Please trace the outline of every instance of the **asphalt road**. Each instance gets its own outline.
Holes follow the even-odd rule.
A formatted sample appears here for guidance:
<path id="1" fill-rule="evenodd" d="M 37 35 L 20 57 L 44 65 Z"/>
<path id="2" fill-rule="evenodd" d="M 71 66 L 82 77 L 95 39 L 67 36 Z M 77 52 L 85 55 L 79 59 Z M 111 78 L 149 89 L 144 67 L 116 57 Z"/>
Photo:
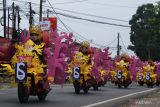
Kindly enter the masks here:
<path id="1" fill-rule="evenodd" d="M 10 88 L 0 89 L 0 107 L 94 107 L 116 107 L 122 104 L 123 104 L 123 102 L 133 98 L 142 96 L 144 95 L 158 90 L 158 88 L 147 88 L 147 86 L 145 86 L 141 87 L 134 83 L 129 86 L 129 88 L 125 89 L 124 88 L 120 89 L 113 85 L 114 84 L 107 83 L 104 87 L 100 87 L 99 91 L 95 91 L 91 89 L 90 90 L 88 94 L 84 94 L 83 91 L 78 95 L 77 96 L 74 92 L 74 89 L 72 85 L 64 85 L 63 88 L 59 85 L 53 85 L 52 88 L 51 92 L 48 95 L 45 102 L 39 102 L 37 97 L 33 96 L 32 95 L 29 99 L 29 102 L 26 104 L 20 104 L 18 100 L 17 93 L 17 89 L 15 88 Z"/>

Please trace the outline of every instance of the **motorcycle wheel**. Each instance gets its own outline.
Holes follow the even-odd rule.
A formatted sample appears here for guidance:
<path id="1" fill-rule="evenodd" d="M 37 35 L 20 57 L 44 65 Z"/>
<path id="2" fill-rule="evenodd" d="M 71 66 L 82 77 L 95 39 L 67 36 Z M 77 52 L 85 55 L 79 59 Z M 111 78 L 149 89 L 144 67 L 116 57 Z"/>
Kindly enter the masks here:
<path id="1" fill-rule="evenodd" d="M 147 83 L 147 87 L 150 88 L 151 84 L 150 86 L 150 83 Z"/>
<path id="2" fill-rule="evenodd" d="M 152 81 L 150 84 L 151 89 L 152 87 L 153 89 L 154 84 Z"/>
<path id="3" fill-rule="evenodd" d="M 105 83 L 103 83 L 102 85 L 104 88 Z"/>
<path id="4" fill-rule="evenodd" d="M 122 85 L 118 84 L 118 88 L 121 88 L 121 86 Z"/>
<path id="5" fill-rule="evenodd" d="M 84 88 L 83 90 L 85 94 L 88 93 L 88 88 Z"/>
<path id="6" fill-rule="evenodd" d="M 119 85 L 118 84 L 116 80 L 115 82 L 115 86 Z"/>
<path id="7" fill-rule="evenodd" d="M 119 88 L 123 87 L 121 85 L 121 80 L 118 80 L 117 82 L 118 88 Z"/>
<path id="8" fill-rule="evenodd" d="M 141 86 L 143 86 L 143 83 L 138 84 Z"/>
<path id="9" fill-rule="evenodd" d="M 20 103 L 24 103 L 28 102 L 29 96 L 28 89 L 29 88 L 23 85 L 25 84 L 21 83 L 18 83 L 18 98 Z"/>
<path id="10" fill-rule="evenodd" d="M 158 80 L 156 83 L 156 86 L 160 86 L 158 85 L 160 84 Z"/>
<path id="11" fill-rule="evenodd" d="M 39 101 L 45 101 L 47 95 L 45 94 L 47 93 L 42 93 L 38 94 L 38 97 Z"/>
<path id="12" fill-rule="evenodd" d="M 94 90 L 98 90 L 98 85 L 94 85 L 93 88 Z"/>
<path id="13" fill-rule="evenodd" d="M 80 93 L 80 83 L 78 82 L 74 82 L 75 93 L 78 94 Z"/>
<path id="14" fill-rule="evenodd" d="M 127 88 L 128 87 L 128 83 L 126 81 L 124 84 L 124 88 Z"/>

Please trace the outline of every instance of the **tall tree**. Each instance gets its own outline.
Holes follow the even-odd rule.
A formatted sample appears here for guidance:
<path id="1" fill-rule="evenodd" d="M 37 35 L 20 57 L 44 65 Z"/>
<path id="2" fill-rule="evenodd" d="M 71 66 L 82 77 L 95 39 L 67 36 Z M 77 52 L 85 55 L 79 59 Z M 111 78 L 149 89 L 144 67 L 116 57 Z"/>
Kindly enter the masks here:
<path id="1" fill-rule="evenodd" d="M 149 59 L 156 60 L 160 60 L 160 3 L 158 3 L 158 5 L 149 4 L 143 5 L 139 7 L 138 8 L 136 14 L 133 15 L 132 18 L 129 23 L 131 25 L 130 40 L 132 44 L 133 45 L 128 46 L 129 49 L 133 50 L 136 54 L 138 56 L 142 59 L 140 60 L 145 60 Z"/>

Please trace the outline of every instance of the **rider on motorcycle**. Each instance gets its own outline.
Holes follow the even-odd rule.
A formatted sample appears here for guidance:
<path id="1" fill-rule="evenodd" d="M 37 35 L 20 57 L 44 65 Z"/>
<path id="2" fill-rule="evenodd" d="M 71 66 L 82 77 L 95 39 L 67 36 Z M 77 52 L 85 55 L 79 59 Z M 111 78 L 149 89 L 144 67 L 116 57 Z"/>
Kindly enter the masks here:
<path id="1" fill-rule="evenodd" d="M 150 58 L 145 66 L 143 66 L 143 68 L 145 75 L 145 81 L 147 85 L 147 86 L 152 88 L 155 83 L 156 83 L 157 79 L 157 74 L 155 74 L 156 67 L 154 63 Z"/>
<path id="2" fill-rule="evenodd" d="M 92 60 L 91 55 L 92 53 L 89 42 L 85 41 L 84 40 L 81 44 L 80 49 L 79 47 L 79 52 L 81 52 L 85 57 L 89 57 L 87 59 L 89 60 L 86 60 L 88 65 L 92 65 Z M 91 77 L 91 73 L 90 75 L 91 71 L 87 76 Z M 85 71 L 85 70 L 84 69 L 84 71 Z"/>
<path id="3" fill-rule="evenodd" d="M 148 65 L 149 65 L 154 68 L 153 73 L 155 73 L 156 67 L 154 63 L 150 58 L 148 61 Z"/>
<path id="4" fill-rule="evenodd" d="M 42 38 L 43 34 L 42 36 L 42 31 L 39 26 L 33 25 L 35 26 L 31 26 L 30 29 L 30 38 L 36 45 L 40 45 L 43 41 Z M 48 69 L 44 68 L 43 83 L 43 87 L 46 91 L 46 92 L 50 91 L 50 88 L 47 74 L 47 70 Z M 41 62 L 41 63 L 46 64 L 46 62 L 44 56 L 45 56 L 43 51 L 42 54 L 37 54 Z"/>
<path id="5" fill-rule="evenodd" d="M 80 49 L 79 47 L 79 52 L 83 53 L 83 55 L 87 55 L 87 56 L 91 54 L 92 54 L 92 53 L 89 42 L 85 41 L 84 40 L 81 44 Z M 91 55 L 88 62 L 88 64 L 91 64 Z"/>
<path id="6" fill-rule="evenodd" d="M 154 63 L 150 58 L 147 63 L 147 65 L 149 65 L 151 69 L 152 70 L 149 70 L 150 74 L 151 72 L 152 78 L 156 78 L 156 74 L 155 73 L 156 69 L 156 65 Z"/>
<path id="7" fill-rule="evenodd" d="M 123 63 L 129 63 L 127 65 L 129 66 L 126 66 L 127 72 L 127 77 L 130 83 L 132 82 L 131 79 L 131 77 L 129 67 L 130 61 L 129 56 L 125 54 L 121 54 L 120 58 L 120 62 L 123 61 L 125 62 Z"/>

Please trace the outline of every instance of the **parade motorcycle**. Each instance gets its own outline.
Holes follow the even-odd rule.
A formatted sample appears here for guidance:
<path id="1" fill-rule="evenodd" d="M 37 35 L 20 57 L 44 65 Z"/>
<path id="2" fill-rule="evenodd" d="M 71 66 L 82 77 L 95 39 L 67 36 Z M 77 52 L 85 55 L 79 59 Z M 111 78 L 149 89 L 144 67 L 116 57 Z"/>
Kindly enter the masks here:
<path id="1" fill-rule="evenodd" d="M 160 65 L 158 63 L 156 66 L 156 71 L 157 77 L 156 86 L 159 86 L 160 84 Z"/>
<path id="2" fill-rule="evenodd" d="M 131 83 L 130 71 L 128 69 L 128 63 L 127 63 L 122 60 L 120 62 L 116 62 L 115 75 L 116 73 L 115 77 L 116 75 L 115 80 L 115 84 L 119 86 L 117 87 L 120 88 L 123 86 L 125 87 L 123 88 L 126 88 L 130 85 L 128 84 L 132 84 Z"/>
<path id="3" fill-rule="evenodd" d="M 157 77 L 156 86 L 159 86 L 160 84 L 160 74 L 158 70 Z"/>
<path id="4" fill-rule="evenodd" d="M 21 45 L 17 45 L 15 46 L 16 50 L 16 52 L 14 56 L 13 56 L 11 60 L 11 64 L 2 64 L 8 71 L 15 75 L 16 81 L 16 82 L 18 85 L 18 95 L 19 101 L 22 103 L 27 103 L 30 95 L 37 96 L 40 101 L 44 101 L 46 97 L 50 90 L 49 83 L 46 81 L 48 81 L 46 69 L 46 64 L 45 66 L 41 60 L 40 62 L 40 57 L 38 56 L 42 55 L 42 49 L 44 45 L 44 43 L 42 43 L 39 45 L 34 44 L 34 42 L 33 41 L 29 39 L 25 44 Z"/>
<path id="5" fill-rule="evenodd" d="M 142 86 L 143 86 L 144 82 L 145 84 L 144 77 L 144 73 L 140 70 L 137 71 L 136 79 L 139 85 Z"/>
<path id="6" fill-rule="evenodd" d="M 116 82 L 117 76 L 116 78 L 116 73 L 113 69 L 111 72 L 110 70 L 110 75 L 111 79 L 110 77 L 111 83 L 112 83 L 116 85 L 117 85 L 117 80 Z"/>
<path id="7" fill-rule="evenodd" d="M 91 75 L 92 64 L 88 64 L 89 58 L 89 56 L 85 55 L 82 54 L 84 53 L 79 52 L 77 53 L 76 53 L 73 59 L 73 60 L 70 65 L 72 71 L 71 75 L 75 91 L 76 94 L 79 94 L 81 89 L 85 92 L 83 93 L 88 93 L 89 88 L 93 85 L 92 84 L 91 82 L 93 77 Z"/>
<path id="8" fill-rule="evenodd" d="M 157 76 L 154 72 L 155 67 L 148 64 L 147 65 L 143 67 L 145 79 L 145 82 L 148 88 L 151 87 L 152 89 L 155 84 L 157 80 L 156 81 L 157 77 Z"/>
<path id="9" fill-rule="evenodd" d="M 157 86 L 159 86 L 160 84 L 160 78 L 157 77 L 156 87 Z"/>
<path id="10" fill-rule="evenodd" d="M 99 88 L 100 86 L 104 86 L 107 82 L 107 76 L 108 78 L 107 71 L 106 70 L 100 69 L 99 72 L 100 78 L 98 84 Z"/>
<path id="11" fill-rule="evenodd" d="M 97 90 L 100 88 L 98 87 L 104 86 L 107 82 L 107 75 L 106 70 L 102 69 L 102 67 L 99 68 L 94 66 L 92 68 L 92 75 L 90 77 L 92 78 L 89 80 L 93 88 L 93 90 Z"/>

